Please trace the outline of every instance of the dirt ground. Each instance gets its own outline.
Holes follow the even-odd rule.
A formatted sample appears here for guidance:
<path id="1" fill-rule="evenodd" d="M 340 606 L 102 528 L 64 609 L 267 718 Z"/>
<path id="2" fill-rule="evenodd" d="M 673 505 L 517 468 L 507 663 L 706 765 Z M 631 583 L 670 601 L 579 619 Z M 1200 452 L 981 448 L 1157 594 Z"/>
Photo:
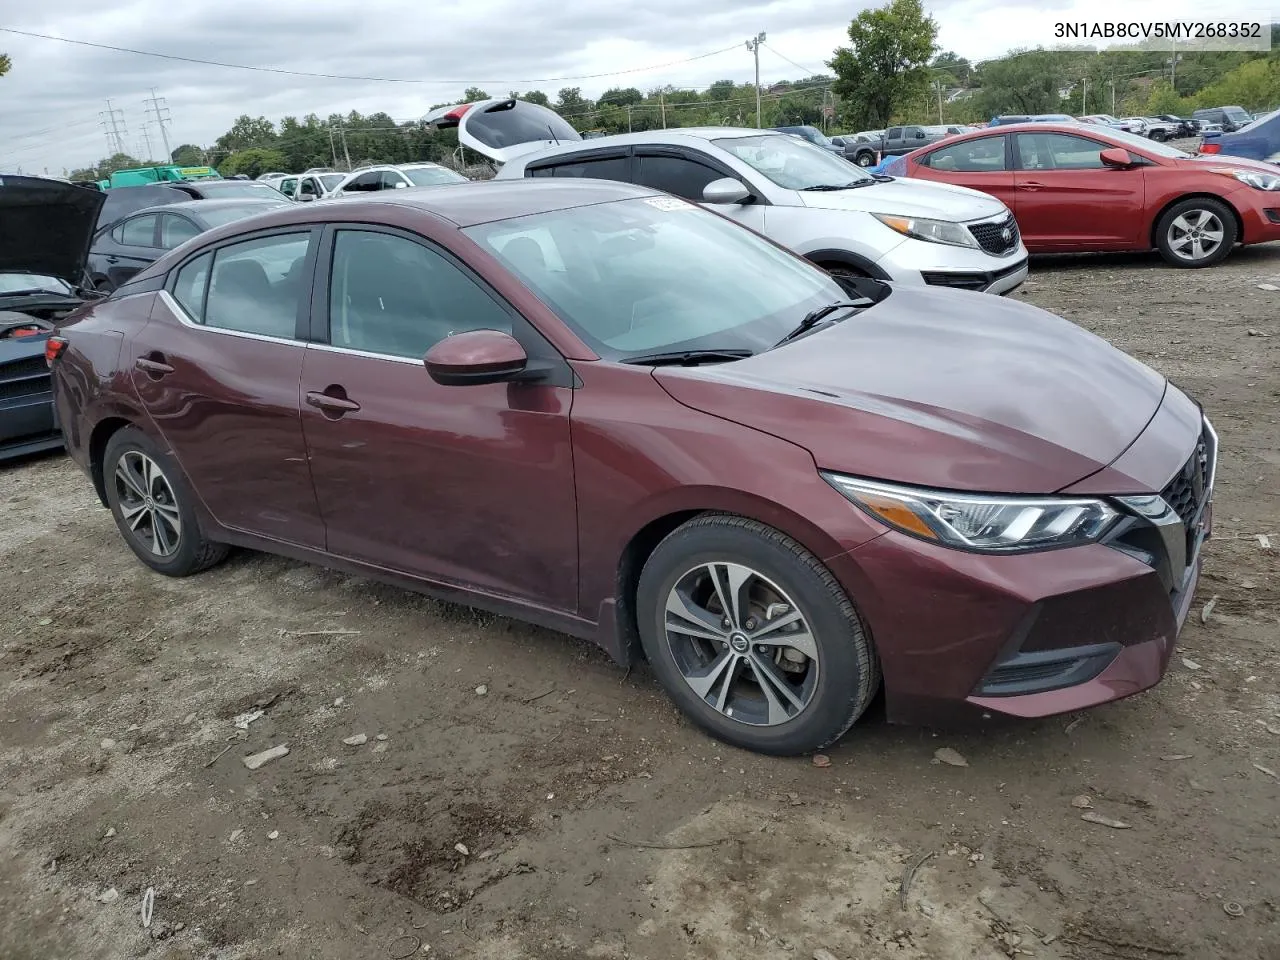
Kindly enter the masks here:
<path id="1" fill-rule="evenodd" d="M 1212 271 L 1175 271 L 1146 256 L 1038 261 L 1020 297 L 1073 319 L 1153 365 L 1206 404 L 1223 440 L 1216 528 L 1198 598 L 1167 678 L 1155 691 L 1083 715 L 960 733 L 897 728 L 868 717 L 831 752 L 831 766 L 753 756 L 711 741 L 680 718 L 641 667 L 626 677 L 602 653 L 562 636 L 287 560 L 241 552 L 207 575 L 179 582 L 152 575 L 134 560 L 76 468 L 59 456 L 0 468 L 0 679 L 0 957 L 10 960 L 460 957 L 518 960 L 717 958 L 1060 958 L 1066 960 L 1280 958 L 1280 291 L 1280 245 L 1242 250 Z M 250 772 L 240 758 L 283 743 L 290 753 Z M 1080 797 L 1127 830 L 1083 821 Z M 965 768 L 936 762 L 942 746 L 962 754 Z M 260 708 L 264 714 L 239 732 L 233 719 Z"/>

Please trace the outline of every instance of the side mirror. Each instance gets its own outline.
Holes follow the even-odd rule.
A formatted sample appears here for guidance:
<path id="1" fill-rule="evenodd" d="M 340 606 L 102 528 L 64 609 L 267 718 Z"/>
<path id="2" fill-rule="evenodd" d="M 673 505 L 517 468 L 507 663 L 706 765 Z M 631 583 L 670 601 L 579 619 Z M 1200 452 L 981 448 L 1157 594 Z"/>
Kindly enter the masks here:
<path id="1" fill-rule="evenodd" d="M 1133 166 L 1134 162 L 1128 151 L 1122 148 L 1109 148 L 1101 151 L 1099 157 L 1101 162 L 1106 166 L 1114 168 L 1125 168 Z"/>
<path id="2" fill-rule="evenodd" d="M 408 185 L 403 181 L 396 181 L 393 188 L 398 189 L 404 188 Z"/>
<path id="3" fill-rule="evenodd" d="M 423 359 L 428 373 L 435 382 L 448 386 L 480 385 L 507 381 L 523 373 L 529 360 L 523 347 L 509 334 L 494 330 L 474 330 L 447 337 L 431 347 Z"/>
<path id="4" fill-rule="evenodd" d="M 926 135 L 923 131 L 917 130 L 913 136 L 917 139 L 925 139 Z"/>
<path id="5" fill-rule="evenodd" d="M 306 202 L 315 200 L 316 198 L 313 194 L 307 193 L 300 193 L 296 199 L 301 202 Z"/>
<path id="6" fill-rule="evenodd" d="M 751 197 L 751 193 L 741 181 L 731 177 L 726 177 L 709 182 L 703 189 L 703 200 L 708 203 L 721 205 L 740 204 L 747 202 Z"/>

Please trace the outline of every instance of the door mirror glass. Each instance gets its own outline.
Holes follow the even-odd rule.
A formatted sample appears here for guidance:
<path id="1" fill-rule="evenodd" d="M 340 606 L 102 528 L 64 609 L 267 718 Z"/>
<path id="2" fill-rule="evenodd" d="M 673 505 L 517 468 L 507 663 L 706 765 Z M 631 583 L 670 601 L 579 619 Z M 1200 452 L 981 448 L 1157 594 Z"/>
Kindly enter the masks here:
<path id="1" fill-rule="evenodd" d="M 726 177 L 709 182 L 704 188 L 702 194 L 703 199 L 706 203 L 723 205 L 744 203 L 751 198 L 750 192 L 742 182 L 734 178 Z"/>
<path id="2" fill-rule="evenodd" d="M 925 139 L 927 134 L 922 130 L 916 130 L 914 135 L 916 139 Z"/>
<path id="3" fill-rule="evenodd" d="M 1134 162 L 1128 151 L 1122 148 L 1108 148 L 1100 152 L 1099 158 L 1103 165 L 1115 168 L 1122 168 L 1134 166 Z"/>
<path id="4" fill-rule="evenodd" d="M 475 330 L 454 335 L 439 341 L 428 350 L 424 359 L 425 366 L 432 379 L 439 384 L 456 386 L 489 384 L 509 380 L 523 372 L 528 362 L 528 357 L 523 347 L 509 334 L 494 330 Z"/>

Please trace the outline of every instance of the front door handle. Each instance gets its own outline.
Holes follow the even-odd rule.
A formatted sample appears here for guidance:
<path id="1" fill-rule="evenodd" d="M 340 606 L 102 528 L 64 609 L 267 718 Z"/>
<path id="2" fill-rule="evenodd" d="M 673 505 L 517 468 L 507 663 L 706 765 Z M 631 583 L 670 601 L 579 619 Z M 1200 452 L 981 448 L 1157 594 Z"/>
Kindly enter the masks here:
<path id="1" fill-rule="evenodd" d="M 135 367 L 157 378 L 174 372 L 174 367 L 165 362 L 162 355 L 153 354 L 149 357 L 140 357 L 135 360 Z"/>
<path id="2" fill-rule="evenodd" d="M 1019 188 L 1034 191 L 1042 188 L 1045 185 L 1036 181 L 1023 181 L 1018 184 Z"/>
<path id="3" fill-rule="evenodd" d="M 360 404 L 346 397 L 344 388 L 332 386 L 323 392 L 312 391 L 305 394 L 306 403 L 321 410 L 327 416 L 338 418 L 346 413 L 361 410 Z"/>

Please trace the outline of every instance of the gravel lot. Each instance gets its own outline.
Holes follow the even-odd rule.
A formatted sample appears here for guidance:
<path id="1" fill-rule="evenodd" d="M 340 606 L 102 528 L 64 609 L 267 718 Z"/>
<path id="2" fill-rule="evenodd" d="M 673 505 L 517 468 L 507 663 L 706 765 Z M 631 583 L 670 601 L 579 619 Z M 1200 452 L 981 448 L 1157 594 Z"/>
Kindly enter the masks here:
<path id="1" fill-rule="evenodd" d="M 707 739 L 678 717 L 643 668 L 625 677 L 602 653 L 561 636 L 294 562 L 244 552 L 194 580 L 164 580 L 136 563 L 76 468 L 58 456 L 0 468 L 0 591 L 11 598 L 0 618 L 0 956 L 7 960 L 135 957 L 196 958 L 715 958 L 971 958 L 1022 956 L 1084 960 L 1280 956 L 1280 304 L 1280 245 L 1242 250 L 1212 271 L 1172 271 L 1150 256 L 1042 260 L 1019 297 L 1072 318 L 1159 369 L 1205 403 L 1223 439 L 1216 531 L 1191 619 L 1165 682 L 1153 692 L 1087 714 L 958 734 L 895 728 L 868 717 L 831 754 L 831 766 L 750 756 Z M 291 752 L 251 772 L 240 758 L 281 743 Z M 1083 821 L 1084 804 L 1128 829 Z M 934 761 L 943 746 L 964 756 L 965 768 Z M 233 718 L 260 708 L 265 714 L 238 732 Z M 154 891 L 148 930 L 142 924 L 147 889 Z M 904 897 L 901 878 L 920 862 Z"/>

